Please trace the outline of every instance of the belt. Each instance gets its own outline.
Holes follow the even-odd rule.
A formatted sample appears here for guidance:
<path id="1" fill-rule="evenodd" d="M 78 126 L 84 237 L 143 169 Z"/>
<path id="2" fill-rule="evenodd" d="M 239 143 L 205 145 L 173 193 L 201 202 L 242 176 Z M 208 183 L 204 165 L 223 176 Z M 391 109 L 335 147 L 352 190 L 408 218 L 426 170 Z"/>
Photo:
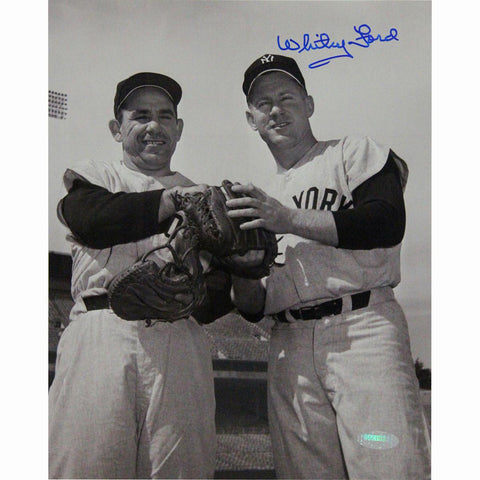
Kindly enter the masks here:
<path id="1" fill-rule="evenodd" d="M 83 298 L 84 303 L 88 311 L 105 309 L 109 309 L 110 307 L 107 294 L 106 294 L 101 295 L 88 297 Z"/>
<path id="2" fill-rule="evenodd" d="M 338 314 L 342 313 L 343 301 L 342 297 L 334 300 L 328 301 L 318 305 L 303 308 L 296 310 L 289 310 L 289 312 L 296 320 L 308 320 L 319 319 L 326 316 L 338 315 Z M 368 306 L 371 292 L 370 291 L 366 291 L 352 295 L 351 296 L 352 310 L 356 310 Z M 286 315 L 286 311 L 282 311 L 272 316 L 278 321 L 283 322 L 288 322 Z"/>

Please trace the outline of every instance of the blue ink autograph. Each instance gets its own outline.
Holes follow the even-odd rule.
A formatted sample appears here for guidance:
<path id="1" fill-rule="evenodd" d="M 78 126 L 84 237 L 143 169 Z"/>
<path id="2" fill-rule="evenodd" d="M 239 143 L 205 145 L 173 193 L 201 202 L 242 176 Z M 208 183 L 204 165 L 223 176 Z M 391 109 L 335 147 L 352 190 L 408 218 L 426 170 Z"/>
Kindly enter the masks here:
<path id="1" fill-rule="evenodd" d="M 399 41 L 398 36 L 398 32 L 396 28 L 391 28 L 389 33 L 383 37 L 379 34 L 375 36 L 371 34 L 371 28 L 367 23 L 362 25 L 353 27 L 355 31 L 359 36 L 353 41 L 346 42 L 344 38 L 339 42 L 331 40 L 327 33 L 315 34 L 316 39 L 312 41 L 309 34 L 303 34 L 303 43 L 300 43 L 291 38 L 283 40 L 283 45 L 281 44 L 279 35 L 277 35 L 277 44 L 280 50 L 285 51 L 285 50 L 296 51 L 299 53 L 306 51 L 328 49 L 338 49 L 343 50 L 344 54 L 335 55 L 310 63 L 308 68 L 312 69 L 324 66 L 330 63 L 331 60 L 344 57 L 350 58 L 354 58 L 347 48 L 347 45 L 354 45 L 363 48 L 369 48 L 371 44 L 378 41 L 382 42 Z"/>

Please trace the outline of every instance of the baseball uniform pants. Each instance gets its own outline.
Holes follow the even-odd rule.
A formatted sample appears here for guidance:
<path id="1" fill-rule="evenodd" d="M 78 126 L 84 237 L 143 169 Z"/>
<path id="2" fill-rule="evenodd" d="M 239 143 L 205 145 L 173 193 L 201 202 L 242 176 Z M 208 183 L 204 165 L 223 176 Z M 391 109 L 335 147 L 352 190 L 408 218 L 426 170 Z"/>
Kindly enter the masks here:
<path id="1" fill-rule="evenodd" d="M 390 288 L 372 290 L 369 306 L 348 312 L 348 298 L 344 299 L 347 307 L 341 314 L 316 320 L 276 323 L 272 331 L 269 366 L 269 418 L 276 474 L 279 478 L 408 480 L 424 480 L 430 476 L 430 442 L 411 354 L 408 327 L 402 310 L 396 301 Z"/>
<path id="2" fill-rule="evenodd" d="M 49 391 L 49 478 L 214 478 L 216 440 L 215 431 L 215 402 L 210 345 L 202 329 L 192 318 L 171 323 L 159 323 L 147 328 L 144 322 L 128 322 L 116 317 L 110 310 L 98 310 L 85 313 L 68 325 L 59 342 L 55 379 Z"/>

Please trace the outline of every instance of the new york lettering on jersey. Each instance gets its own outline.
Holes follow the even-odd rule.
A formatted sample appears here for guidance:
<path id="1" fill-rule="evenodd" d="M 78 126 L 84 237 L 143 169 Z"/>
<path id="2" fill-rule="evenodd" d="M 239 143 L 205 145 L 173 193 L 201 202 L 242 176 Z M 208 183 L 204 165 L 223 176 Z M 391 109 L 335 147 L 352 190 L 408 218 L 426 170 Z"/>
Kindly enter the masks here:
<path id="1" fill-rule="evenodd" d="M 324 188 L 322 194 L 322 190 L 315 186 L 313 186 L 305 190 L 303 190 L 297 195 L 293 195 L 292 199 L 296 207 L 300 209 L 315 209 L 333 211 L 347 209 L 353 207 L 353 200 L 340 193 L 336 189 L 330 188 Z"/>

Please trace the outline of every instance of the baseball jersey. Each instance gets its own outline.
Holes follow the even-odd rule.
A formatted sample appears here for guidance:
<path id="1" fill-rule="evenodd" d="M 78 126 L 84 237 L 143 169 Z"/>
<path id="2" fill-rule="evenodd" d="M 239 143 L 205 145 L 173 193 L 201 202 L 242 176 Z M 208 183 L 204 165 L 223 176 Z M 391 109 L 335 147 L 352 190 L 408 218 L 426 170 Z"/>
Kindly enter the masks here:
<path id="1" fill-rule="evenodd" d="M 130 266 L 152 249 L 165 243 L 167 239 L 164 234 L 160 233 L 135 242 L 120 244 L 107 248 L 99 249 L 91 248 L 81 244 L 71 235 L 67 237 L 72 243 L 72 258 L 73 262 L 71 286 L 72 297 L 75 303 L 70 315 L 70 321 L 85 312 L 86 308 L 82 299 L 86 297 L 105 294 L 113 277 Z M 69 190 L 75 179 L 85 180 L 93 184 L 101 186 L 113 193 L 124 192 L 142 192 L 170 188 L 174 186 L 189 186 L 194 185 L 192 181 L 175 171 L 171 176 L 154 177 L 132 170 L 125 166 L 123 162 L 85 161 L 66 171 L 63 179 L 65 187 Z M 149 259 L 161 258 L 165 260 L 171 260 L 171 255 L 167 248 L 153 252 Z M 60 216 L 60 220 L 66 225 L 65 220 Z"/>
<path id="2" fill-rule="evenodd" d="M 266 297 L 265 314 L 271 314 L 300 305 L 304 306 L 378 287 L 398 285 L 400 278 L 400 244 L 390 248 L 376 248 L 368 250 L 350 250 L 324 245 L 314 240 L 307 239 L 291 234 L 285 234 L 280 238 L 278 263 L 272 268 L 270 276 L 266 280 Z M 287 171 L 280 166 L 266 191 L 289 208 L 313 209 L 334 211 L 353 208 L 352 192 L 365 181 L 380 171 L 386 163 L 390 149 L 377 143 L 369 137 L 346 137 L 342 139 L 317 142 L 304 157 Z M 404 189 L 408 176 L 408 168 L 404 161 L 395 156 L 395 161 L 399 170 L 401 182 Z"/>

